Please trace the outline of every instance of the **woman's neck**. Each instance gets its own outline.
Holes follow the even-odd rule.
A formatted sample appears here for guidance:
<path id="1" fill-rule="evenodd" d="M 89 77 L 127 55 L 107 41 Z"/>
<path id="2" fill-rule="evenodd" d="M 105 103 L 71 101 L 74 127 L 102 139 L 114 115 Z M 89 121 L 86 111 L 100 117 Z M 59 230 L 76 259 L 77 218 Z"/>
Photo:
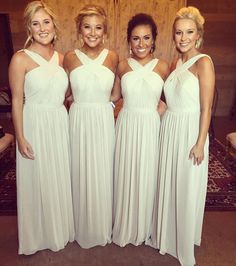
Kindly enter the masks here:
<path id="1" fill-rule="evenodd" d="M 149 53 L 151 54 L 148 54 L 145 58 L 141 58 L 134 55 L 132 55 L 132 58 L 139 62 L 141 65 L 145 65 L 146 64 L 154 58 L 153 54 Z"/>
<path id="2" fill-rule="evenodd" d="M 97 57 L 101 52 L 104 48 L 104 46 L 103 45 L 99 45 L 95 47 L 91 47 L 84 45 L 80 50 L 84 53 L 91 58 L 93 58 L 93 59 Z"/>
<path id="3" fill-rule="evenodd" d="M 201 53 L 197 50 L 195 49 L 186 53 L 182 53 L 181 56 L 182 61 L 183 63 L 187 61 L 193 57 Z"/>
<path id="4" fill-rule="evenodd" d="M 33 42 L 28 48 L 30 50 L 37 53 L 46 59 L 50 59 L 52 56 L 54 52 L 54 48 L 52 44 L 44 45 L 43 45 L 36 43 Z"/>

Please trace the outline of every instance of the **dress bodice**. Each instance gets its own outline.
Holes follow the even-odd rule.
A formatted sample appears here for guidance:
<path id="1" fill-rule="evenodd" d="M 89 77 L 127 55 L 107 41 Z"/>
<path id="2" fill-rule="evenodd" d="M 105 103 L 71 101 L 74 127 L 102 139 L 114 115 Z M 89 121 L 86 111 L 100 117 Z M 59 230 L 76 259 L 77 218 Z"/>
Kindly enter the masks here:
<path id="1" fill-rule="evenodd" d="M 74 100 L 75 102 L 84 103 L 105 103 L 109 101 L 111 92 L 113 85 L 115 76 L 113 72 L 103 64 L 107 56 L 109 51 L 107 49 L 103 49 L 102 51 L 96 59 L 92 59 L 82 52 L 76 48 L 75 52 L 82 64 L 81 66 L 77 67 L 71 71 L 70 75 L 70 79 Z"/>
<path id="2" fill-rule="evenodd" d="M 147 63 L 146 65 L 142 66 L 139 62 L 132 58 L 128 58 L 128 63 L 132 70 L 124 74 L 121 79 L 122 94 L 124 101 L 123 107 L 128 108 L 141 108 L 155 110 L 161 94 L 164 82 L 162 78 L 155 72 L 153 70 L 158 63 L 158 59 L 154 59 Z"/>
<path id="3" fill-rule="evenodd" d="M 24 88 L 25 100 L 25 104 L 36 104 L 55 107 L 63 105 L 64 100 L 66 91 L 68 87 L 68 78 L 66 73 L 63 68 L 59 64 L 59 55 L 55 50 L 53 55 L 49 61 L 48 61 L 38 54 L 30 50 L 24 49 L 24 51 L 38 66 L 26 73 L 25 78 Z"/>
<path id="4" fill-rule="evenodd" d="M 200 103 L 199 82 L 198 78 L 188 69 L 201 57 L 208 56 L 204 54 L 200 54 L 193 57 L 184 63 L 180 59 L 178 60 L 176 69 L 170 74 L 165 83 L 164 88 L 165 97 L 167 102 L 168 110 L 173 111 L 190 112 L 188 111 L 194 112 L 200 110 Z"/>

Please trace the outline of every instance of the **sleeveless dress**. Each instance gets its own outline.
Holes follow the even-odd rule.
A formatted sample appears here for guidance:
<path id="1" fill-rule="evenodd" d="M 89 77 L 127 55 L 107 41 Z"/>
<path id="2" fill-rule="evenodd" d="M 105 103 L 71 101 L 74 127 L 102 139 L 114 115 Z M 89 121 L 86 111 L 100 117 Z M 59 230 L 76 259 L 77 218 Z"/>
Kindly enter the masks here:
<path id="1" fill-rule="evenodd" d="M 123 75 L 121 82 L 123 101 L 123 107 L 118 116 L 116 127 L 116 136 L 114 170 L 114 193 L 113 242 L 120 246 L 124 246 L 130 243 L 135 245 L 139 245 L 149 238 L 156 185 L 157 175 L 158 146 L 160 119 L 157 108 L 164 82 L 160 76 L 152 70 L 158 64 L 158 59 L 153 59 L 144 66 L 139 63 L 134 58 L 129 58 L 128 63 L 132 70 Z"/>
<path id="2" fill-rule="evenodd" d="M 75 224 L 76 233 L 75 238 L 81 247 L 88 248 L 98 245 L 105 245 L 111 242 L 112 224 L 113 173 L 114 139 L 115 134 L 113 109 L 110 103 L 110 96 L 114 81 L 115 74 L 103 64 L 108 54 L 108 50 L 104 49 L 95 60 L 91 59 L 85 54 L 79 50 L 74 50 L 82 65 L 71 71 L 70 78 L 74 101 L 70 109 L 70 128 L 72 159 L 72 183 L 73 201 Z"/>
<path id="3" fill-rule="evenodd" d="M 194 244 L 200 245 L 201 239 L 201 234 L 206 194 L 208 174 L 208 137 L 204 148 L 204 159 L 199 166 L 193 165 L 193 161 L 189 159 L 189 152 L 196 142 L 199 134 L 200 104 L 199 81 L 197 77 L 188 70 L 197 60 L 208 55 L 202 54 L 193 57 L 183 64 L 181 60 L 177 63 L 177 67 L 170 75 L 163 86 L 168 108 L 163 117 L 160 132 L 160 157 L 158 175 L 160 179 L 158 182 L 157 200 L 154 212 L 154 225 L 152 234 L 150 244 L 159 249 L 161 254 L 167 253 L 175 257 L 180 261 L 181 265 L 195 265 L 194 250 Z"/>
<path id="4" fill-rule="evenodd" d="M 34 160 L 24 159 L 17 149 L 17 166 L 16 170 L 17 184 L 17 199 L 18 221 L 19 247 L 19 254 L 31 254 L 43 249 L 50 249 L 56 252 L 64 247 L 68 241 L 74 241 L 74 230 L 71 187 L 70 170 L 69 133 L 68 115 L 63 103 L 68 84 L 68 78 L 63 68 L 59 66 L 59 57 L 56 51 L 50 61 L 31 51 L 25 49 L 24 51 L 39 66 L 25 74 L 24 92 L 25 100 L 23 111 L 23 125 L 24 135 L 26 139 L 31 145 L 35 156 Z"/>

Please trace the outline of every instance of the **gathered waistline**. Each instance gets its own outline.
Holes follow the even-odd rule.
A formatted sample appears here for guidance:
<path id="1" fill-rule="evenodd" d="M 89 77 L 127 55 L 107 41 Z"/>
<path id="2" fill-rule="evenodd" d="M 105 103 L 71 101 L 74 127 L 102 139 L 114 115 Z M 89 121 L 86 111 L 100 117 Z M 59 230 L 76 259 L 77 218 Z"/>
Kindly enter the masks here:
<path id="1" fill-rule="evenodd" d="M 197 114 L 195 113 L 200 113 L 200 109 L 183 108 L 182 109 L 180 108 L 169 108 L 165 111 L 167 112 L 174 113 L 193 113 Z"/>
<path id="2" fill-rule="evenodd" d="M 111 106 L 111 103 L 109 102 L 101 103 L 97 102 L 91 103 L 78 102 L 74 101 L 72 104 L 78 105 L 80 107 L 99 107 L 104 106 L 102 107 L 107 106 Z"/>
<path id="3" fill-rule="evenodd" d="M 66 108 L 65 107 L 64 104 L 56 105 L 45 104 L 37 103 L 27 103 L 27 101 L 24 105 L 25 107 L 29 107 L 43 109 L 41 108 L 46 109 L 55 109 L 64 108 L 62 107 Z"/>
<path id="4" fill-rule="evenodd" d="M 152 108 L 148 108 L 142 107 L 144 108 L 140 107 L 128 107 L 124 106 L 123 105 L 122 110 L 127 111 L 137 112 L 146 113 L 158 113 L 156 109 L 155 108 L 151 109 Z"/>

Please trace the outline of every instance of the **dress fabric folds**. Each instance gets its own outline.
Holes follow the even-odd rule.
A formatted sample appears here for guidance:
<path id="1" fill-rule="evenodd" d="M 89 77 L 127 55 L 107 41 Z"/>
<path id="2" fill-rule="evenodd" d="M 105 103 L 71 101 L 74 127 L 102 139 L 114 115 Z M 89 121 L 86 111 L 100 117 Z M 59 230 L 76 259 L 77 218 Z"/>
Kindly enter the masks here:
<path id="1" fill-rule="evenodd" d="M 17 148 L 17 166 L 16 170 L 17 184 L 17 199 L 18 221 L 19 247 L 19 254 L 32 254 L 39 250 L 46 249 L 57 251 L 65 247 L 68 241 L 74 241 L 74 231 L 70 169 L 69 132 L 68 115 L 63 103 L 68 85 L 68 79 L 66 73 L 59 65 L 59 57 L 56 51 L 49 61 L 31 51 L 24 49 L 25 52 L 38 66 L 26 74 L 25 78 L 24 89 L 25 101 L 23 109 L 23 125 L 24 135 L 26 139 L 31 145 L 34 152 L 35 159 L 31 160 L 23 158 Z"/>
<path id="2" fill-rule="evenodd" d="M 194 250 L 194 245 L 200 245 L 207 184 L 208 172 L 208 137 L 204 148 L 204 159 L 199 166 L 193 165 L 193 161 L 189 159 L 189 154 L 191 149 L 195 144 L 197 140 L 199 132 L 200 106 L 200 100 L 199 83 L 198 79 L 189 69 L 197 60 L 207 55 L 201 54 L 193 57 L 184 63 L 179 59 L 176 69 L 172 72 L 166 81 L 164 87 L 164 91 L 168 108 L 163 117 L 160 132 L 160 155 L 158 175 L 158 188 L 156 196 L 156 202 L 154 210 L 153 229 L 149 244 L 159 249 L 161 254 L 167 253 L 175 257 L 180 261 L 181 265 L 195 265 Z"/>
<path id="3" fill-rule="evenodd" d="M 157 176 L 158 144 L 160 120 L 157 110 L 157 105 L 161 95 L 162 87 L 164 82 L 160 76 L 156 73 L 153 70 L 158 63 L 158 59 L 153 59 L 144 66 L 134 59 L 130 58 L 127 60 L 131 70 L 122 76 L 121 83 L 123 99 L 123 107 L 119 113 L 116 125 L 115 159 L 114 164 L 114 194 L 113 235 L 113 242 L 120 246 L 124 246 L 130 243 L 135 245 L 139 245 L 150 237 L 150 233 L 153 207 Z"/>
<path id="4" fill-rule="evenodd" d="M 74 50 L 82 65 L 71 71 L 70 78 L 74 101 L 70 109 L 70 128 L 72 159 L 72 186 L 75 226 L 75 238 L 79 245 L 84 248 L 89 248 L 98 245 L 105 245 L 111 242 L 112 224 L 113 173 L 114 139 L 115 132 L 114 125 L 114 116 L 113 109 L 109 101 L 115 75 L 110 69 L 103 65 L 109 51 L 105 48 L 96 59 L 91 59 L 85 54 L 79 50 Z"/>

